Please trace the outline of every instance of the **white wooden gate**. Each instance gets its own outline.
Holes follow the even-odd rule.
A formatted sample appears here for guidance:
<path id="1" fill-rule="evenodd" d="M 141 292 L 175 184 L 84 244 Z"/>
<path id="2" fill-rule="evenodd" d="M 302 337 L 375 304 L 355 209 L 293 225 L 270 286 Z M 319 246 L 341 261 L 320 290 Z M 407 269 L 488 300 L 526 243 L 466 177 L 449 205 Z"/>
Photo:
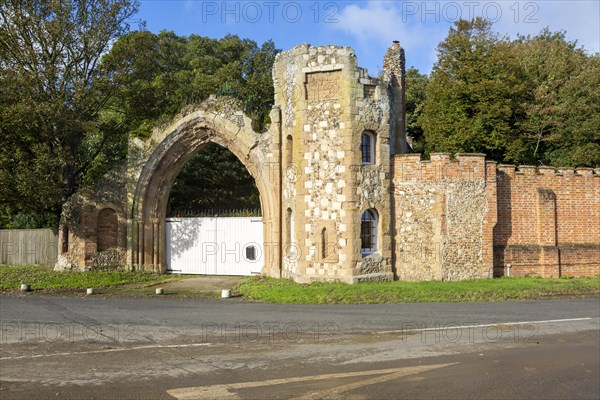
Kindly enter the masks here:
<path id="1" fill-rule="evenodd" d="M 247 275 L 260 274 L 264 261 L 263 230 L 262 218 L 256 217 L 215 217 L 213 218 L 168 218 L 166 223 L 167 247 L 166 251 L 167 261 L 167 272 L 185 274 L 228 275 Z"/>

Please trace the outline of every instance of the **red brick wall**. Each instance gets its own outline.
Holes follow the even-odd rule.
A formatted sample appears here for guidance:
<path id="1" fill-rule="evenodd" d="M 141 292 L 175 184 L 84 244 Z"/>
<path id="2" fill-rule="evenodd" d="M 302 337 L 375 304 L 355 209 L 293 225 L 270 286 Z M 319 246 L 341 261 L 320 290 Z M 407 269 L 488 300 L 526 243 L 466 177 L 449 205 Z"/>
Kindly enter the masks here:
<path id="1" fill-rule="evenodd" d="M 576 170 L 563 168 L 501 165 L 486 161 L 483 155 L 458 154 L 455 161 L 446 154 L 431 154 L 431 161 L 421 161 L 418 153 L 395 156 L 393 173 L 395 212 L 394 218 L 395 242 L 395 270 L 400 279 L 463 279 L 480 277 L 486 265 L 493 265 L 494 276 L 507 275 L 507 264 L 511 264 L 511 275 L 522 276 L 526 275 L 547 277 L 600 275 L 600 170 L 585 168 Z M 485 203 L 478 202 L 478 206 L 486 209 L 479 229 L 455 229 L 457 224 L 473 224 L 472 219 L 466 219 L 475 203 L 468 202 L 468 182 L 485 182 Z M 455 204 L 452 210 L 447 200 L 457 196 L 466 199 Z M 456 246 L 462 247 L 457 253 L 463 254 L 458 259 L 451 254 Z M 446 224 L 454 214 L 454 230 Z M 473 252 L 473 246 L 481 246 L 479 253 Z M 426 208 L 432 202 L 439 203 L 437 207 Z M 413 215 L 412 220 L 403 217 L 403 213 Z M 457 212 L 466 214 L 464 218 L 456 217 Z M 479 269 L 468 267 L 477 264 Z M 420 196 L 426 201 L 417 201 Z"/>
<path id="2" fill-rule="evenodd" d="M 500 165 L 497 170 L 497 223 L 494 229 L 494 264 L 496 276 L 506 274 L 506 264 L 512 264 L 511 275 L 531 275 L 551 277 L 566 276 L 594 276 L 600 274 L 600 171 L 585 168 L 576 170 L 550 167 L 520 167 Z"/>

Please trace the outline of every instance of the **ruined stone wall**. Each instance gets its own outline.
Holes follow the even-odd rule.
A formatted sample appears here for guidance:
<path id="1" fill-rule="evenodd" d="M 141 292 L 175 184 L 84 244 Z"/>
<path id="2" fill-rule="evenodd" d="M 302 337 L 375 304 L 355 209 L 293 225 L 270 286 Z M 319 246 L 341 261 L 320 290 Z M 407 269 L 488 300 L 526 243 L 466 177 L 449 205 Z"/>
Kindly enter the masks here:
<path id="1" fill-rule="evenodd" d="M 456 280 L 492 277 L 492 264 L 491 231 L 495 222 L 494 184 L 495 178 L 494 164 L 486 163 L 484 155 L 457 154 L 457 160 L 450 160 L 450 154 L 431 154 L 431 161 L 421 161 L 420 154 L 395 155 L 393 185 L 395 244 L 395 267 L 399 280 Z"/>
<path id="2" fill-rule="evenodd" d="M 600 170 L 585 168 L 575 170 L 565 168 L 500 165 L 498 169 L 497 193 L 498 211 L 498 222 L 494 231 L 495 275 L 507 275 L 507 264 L 511 264 L 511 275 L 528 275 L 549 277 L 570 276 L 594 276 L 600 274 Z"/>
<path id="3" fill-rule="evenodd" d="M 432 154 L 431 161 L 421 161 L 419 154 L 395 156 L 393 178 L 395 229 L 395 269 L 400 280 L 454 280 L 490 277 L 492 272 L 497 276 L 508 274 L 507 265 L 511 265 L 510 275 L 519 276 L 527 275 L 549 277 L 572 276 L 596 276 L 600 274 L 600 171 L 586 168 L 576 170 L 562 168 L 501 165 L 485 161 L 484 155 L 459 154 L 454 162 L 447 154 Z"/>
<path id="4" fill-rule="evenodd" d="M 58 241 L 58 260 L 56 266 L 56 270 L 73 269 L 81 270 L 87 267 L 102 266 L 123 266 L 126 262 L 127 224 L 126 167 L 123 163 L 107 174 L 92 186 L 81 190 L 70 198 L 68 202 L 63 205 Z"/>

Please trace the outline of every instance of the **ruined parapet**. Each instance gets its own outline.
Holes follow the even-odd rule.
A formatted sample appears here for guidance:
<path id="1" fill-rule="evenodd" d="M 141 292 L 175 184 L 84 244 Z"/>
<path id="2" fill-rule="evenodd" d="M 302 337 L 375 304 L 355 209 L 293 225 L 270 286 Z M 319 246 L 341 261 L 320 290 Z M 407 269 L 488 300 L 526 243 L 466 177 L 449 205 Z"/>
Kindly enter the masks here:
<path id="1" fill-rule="evenodd" d="M 383 80 L 388 86 L 390 95 L 391 154 L 402 154 L 407 152 L 408 148 L 406 130 L 406 96 L 405 92 L 406 86 L 405 77 L 406 73 L 405 68 L 405 54 L 404 50 L 400 45 L 399 41 L 393 41 L 392 45 L 388 48 L 384 57 L 383 68 Z"/>
<path id="2" fill-rule="evenodd" d="M 502 164 L 498 166 L 498 170 L 511 176 L 518 175 L 524 175 L 533 176 L 537 175 L 556 176 L 562 176 L 566 177 L 573 176 L 585 176 L 600 177 L 600 169 L 586 168 L 559 167 L 547 166 L 538 166 L 520 165 L 518 166 L 506 164 Z"/>

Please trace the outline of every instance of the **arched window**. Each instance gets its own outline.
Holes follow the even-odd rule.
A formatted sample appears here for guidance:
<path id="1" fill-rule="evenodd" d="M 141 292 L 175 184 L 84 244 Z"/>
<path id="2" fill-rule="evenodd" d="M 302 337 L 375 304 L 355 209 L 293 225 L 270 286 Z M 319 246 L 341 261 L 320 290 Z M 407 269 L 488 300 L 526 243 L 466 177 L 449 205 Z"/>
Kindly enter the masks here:
<path id="1" fill-rule="evenodd" d="M 375 164 L 375 135 L 370 132 L 363 132 L 361 138 L 361 150 L 362 164 L 366 165 Z"/>
<path id="2" fill-rule="evenodd" d="M 361 222 L 361 254 L 366 255 L 371 254 L 377 252 L 377 235 L 378 219 L 377 212 L 371 209 L 367 209 L 362 215 Z"/>

